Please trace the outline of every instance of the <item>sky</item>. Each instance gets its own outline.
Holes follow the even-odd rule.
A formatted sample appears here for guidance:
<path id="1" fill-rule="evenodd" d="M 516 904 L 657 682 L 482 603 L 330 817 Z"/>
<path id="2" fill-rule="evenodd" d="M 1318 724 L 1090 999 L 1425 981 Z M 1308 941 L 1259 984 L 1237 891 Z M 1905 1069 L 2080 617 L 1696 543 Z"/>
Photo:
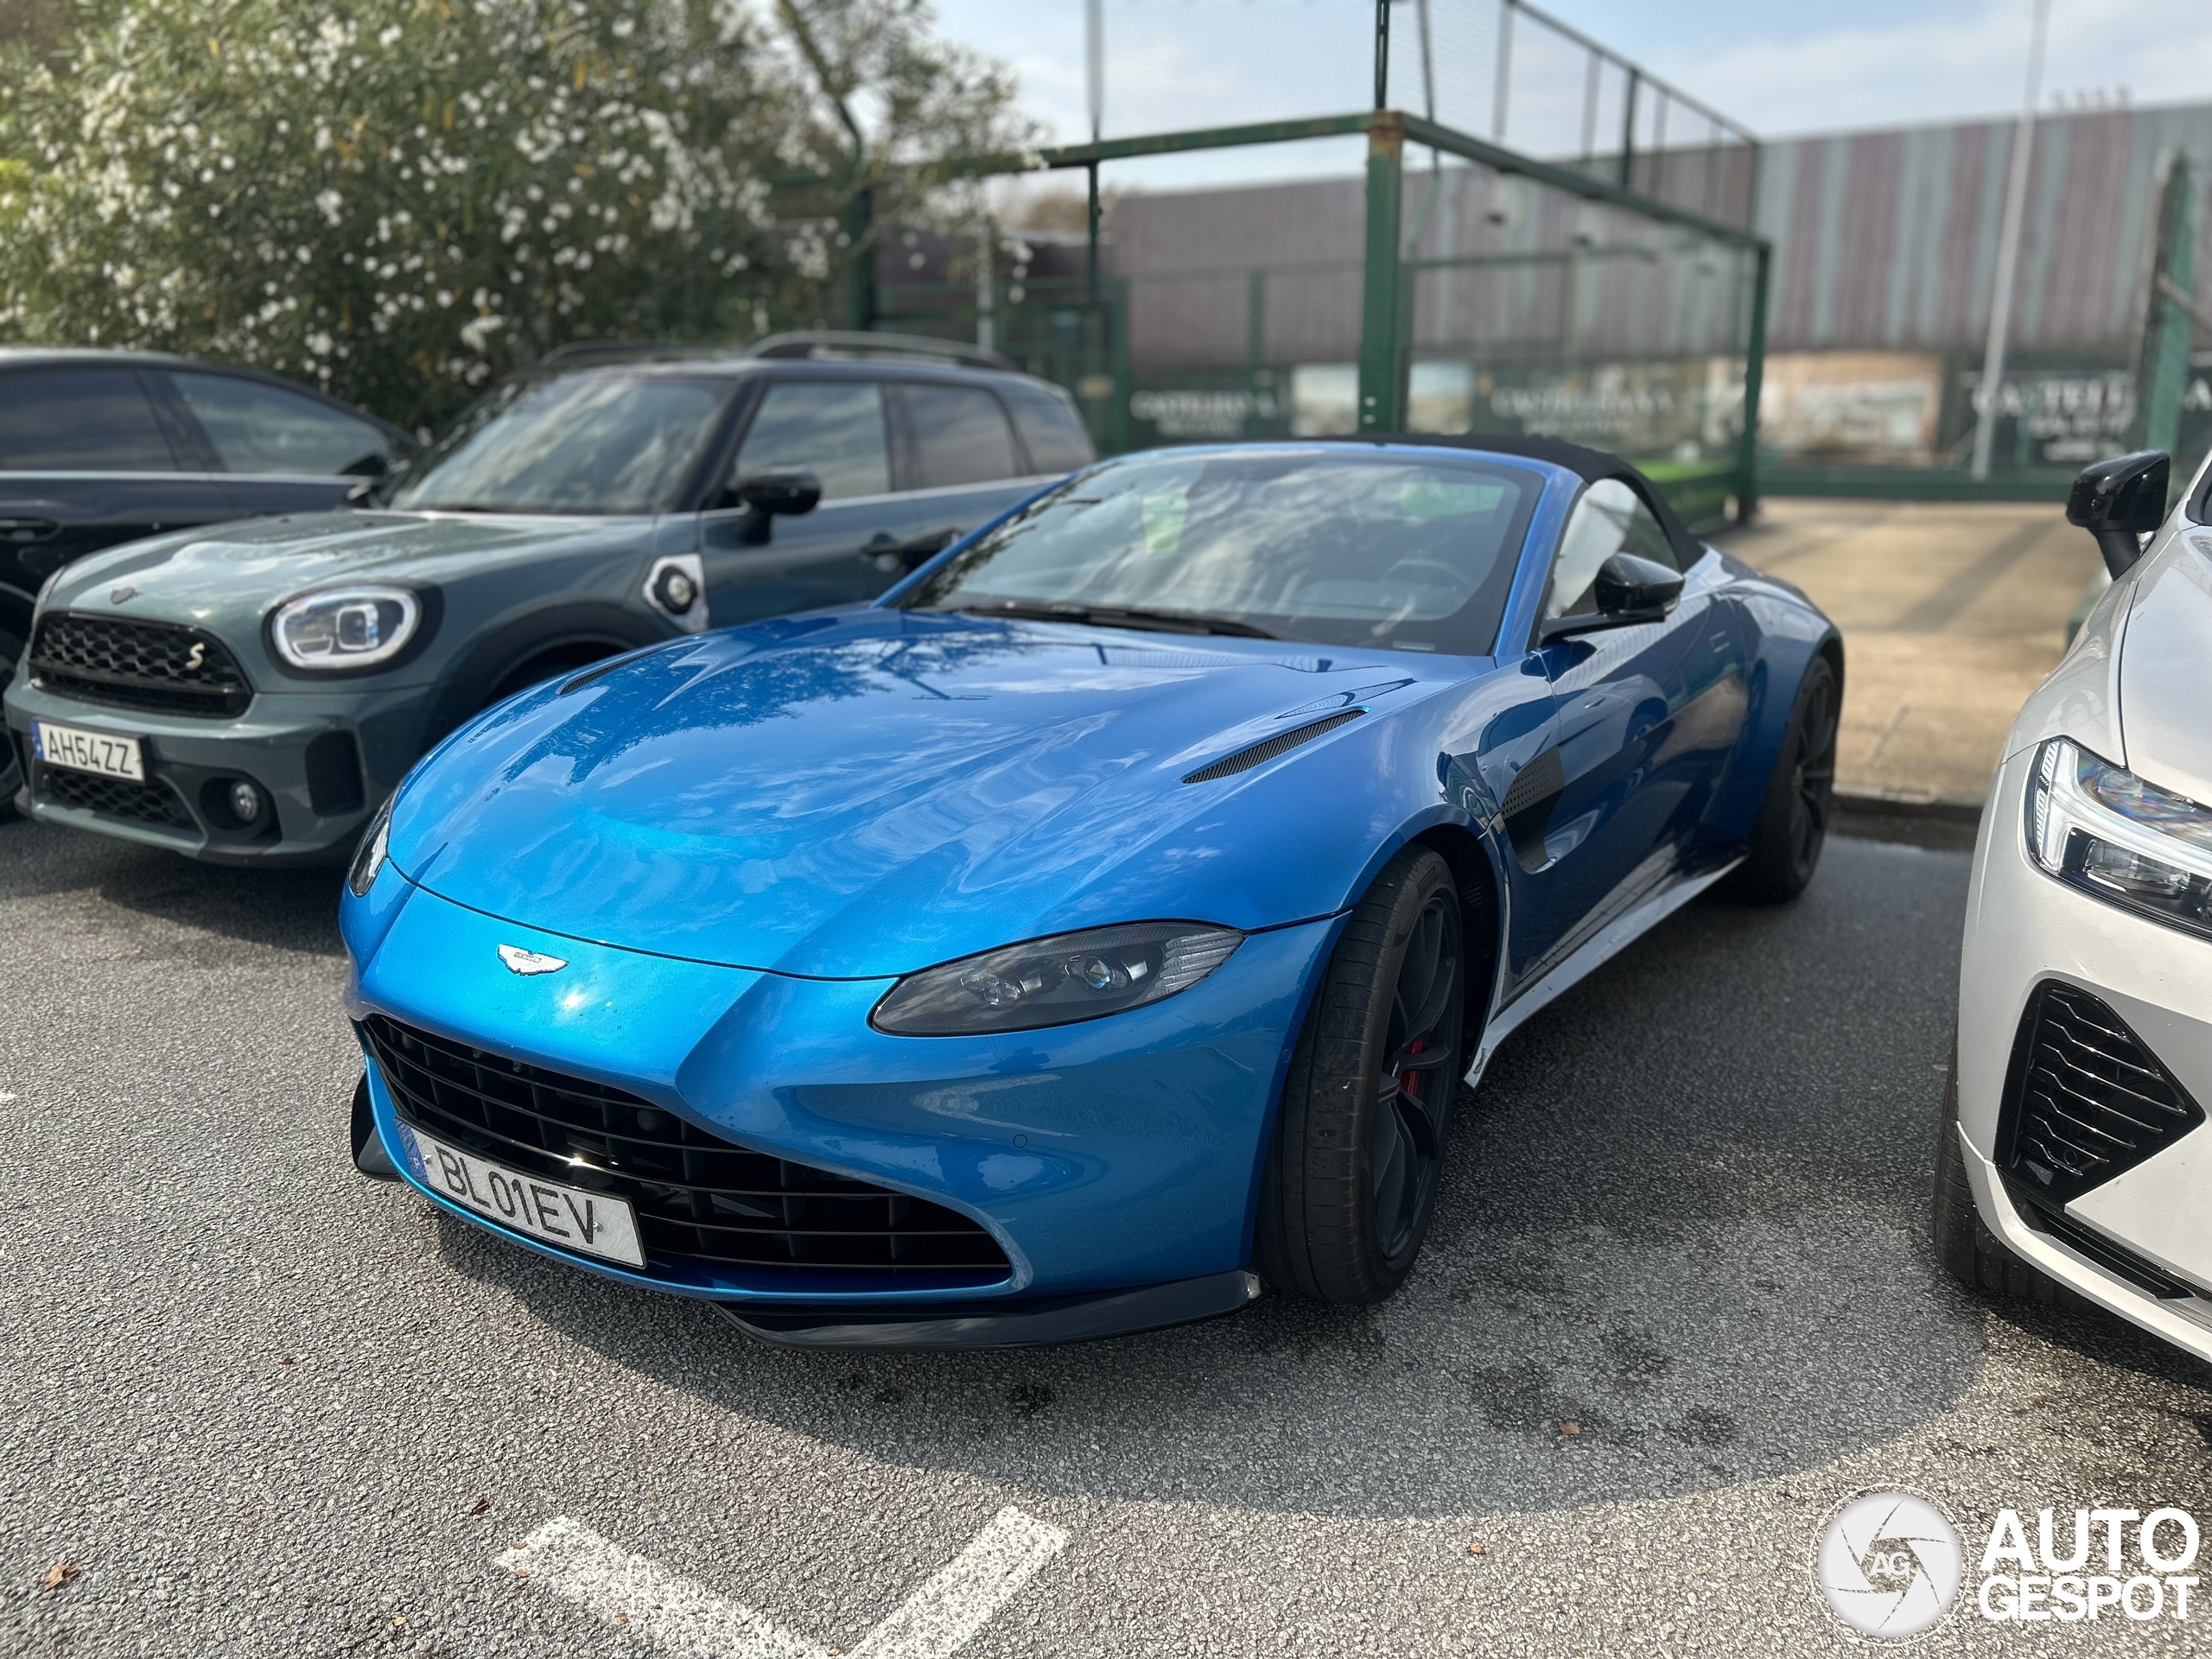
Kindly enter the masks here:
<path id="1" fill-rule="evenodd" d="M 2031 0 L 1549 0 L 1545 10 L 1764 137 L 2016 113 L 2025 79 Z M 1104 0 L 1109 76 L 1105 127 L 1108 136 L 1357 109 L 1372 103 L 1367 0 Z M 2043 104 L 2125 95 L 2135 104 L 2212 101 L 2212 0 L 2053 0 Z M 1020 77 L 1025 105 L 1054 142 L 1086 137 L 1082 0 L 936 0 L 944 35 L 1011 62 Z M 1440 116 L 1459 86 L 1465 127 L 1487 125 L 1494 75 L 1497 0 L 1429 0 Z M 1357 169 L 1357 140 L 1130 164 L 1116 170 L 1122 182 L 1152 188 Z M 1559 42 L 1535 41 L 1524 22 L 1513 62 L 1522 111 L 1537 102 L 1547 70 L 1559 103 L 1579 102 L 1582 60 Z M 1419 108 L 1416 76 L 1394 67 L 1393 104 Z M 1398 0 L 1393 36 L 1406 49 L 1417 0 Z M 1529 135 L 1522 148 L 1554 148 Z"/>

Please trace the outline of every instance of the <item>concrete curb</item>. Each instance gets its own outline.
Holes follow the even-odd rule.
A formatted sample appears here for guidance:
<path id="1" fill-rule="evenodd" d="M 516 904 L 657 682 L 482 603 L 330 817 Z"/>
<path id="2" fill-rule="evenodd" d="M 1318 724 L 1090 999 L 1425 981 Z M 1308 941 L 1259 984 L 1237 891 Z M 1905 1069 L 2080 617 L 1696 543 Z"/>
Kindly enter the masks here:
<path id="1" fill-rule="evenodd" d="M 1861 839 L 1906 843 L 1937 850 L 1971 850 L 1981 821 L 1982 804 L 1956 798 L 1868 788 L 1838 787 L 1834 791 L 1832 828 L 1839 835 Z"/>

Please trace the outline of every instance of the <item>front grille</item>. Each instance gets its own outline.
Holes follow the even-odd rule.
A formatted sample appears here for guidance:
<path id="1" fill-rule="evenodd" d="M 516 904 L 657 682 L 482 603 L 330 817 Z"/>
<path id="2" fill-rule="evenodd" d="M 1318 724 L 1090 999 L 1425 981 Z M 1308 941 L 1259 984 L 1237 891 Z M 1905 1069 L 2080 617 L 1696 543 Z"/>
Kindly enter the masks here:
<path id="1" fill-rule="evenodd" d="M 33 679 L 41 689 L 98 702 L 158 713 L 219 717 L 243 713 L 253 694 L 242 670 L 227 647 L 206 632 L 181 626 L 71 613 L 52 613 L 41 619 L 29 653 Z"/>
<path id="2" fill-rule="evenodd" d="M 54 804 L 139 823 L 193 832 L 198 827 L 175 793 L 164 784 L 115 779 L 48 765 L 40 769 L 39 793 Z"/>
<path id="3" fill-rule="evenodd" d="M 731 1144 L 631 1094 L 502 1057 L 373 1014 L 362 1027 L 402 1121 L 481 1156 L 559 1182 L 624 1198 L 634 1206 L 649 1269 L 723 1268 L 855 1281 L 879 1275 L 957 1288 L 995 1284 L 1008 1276 L 1010 1264 L 996 1243 L 979 1224 L 946 1207 Z"/>
<path id="4" fill-rule="evenodd" d="M 2118 1014 L 2100 999 L 2071 986 L 2045 982 L 2031 997 L 2016 1044 L 1999 1116 L 1999 1166 L 2045 1205 L 2063 1205 L 2155 1154 L 2204 1121 L 2204 1112 Z"/>

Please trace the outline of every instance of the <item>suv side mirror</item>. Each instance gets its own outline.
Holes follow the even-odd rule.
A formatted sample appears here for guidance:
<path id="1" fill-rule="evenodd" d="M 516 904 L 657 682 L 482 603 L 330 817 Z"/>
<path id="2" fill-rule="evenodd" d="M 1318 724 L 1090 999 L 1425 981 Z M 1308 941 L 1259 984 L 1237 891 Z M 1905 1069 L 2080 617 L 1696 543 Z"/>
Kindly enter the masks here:
<path id="1" fill-rule="evenodd" d="M 817 475 L 804 469 L 756 473 L 741 480 L 734 488 L 735 502 L 765 516 L 802 515 L 811 512 L 820 501 L 822 487 Z"/>
<path id="2" fill-rule="evenodd" d="M 1541 626 L 1539 644 L 1577 634 L 1663 620 L 1678 601 L 1685 582 L 1681 574 L 1656 561 L 1624 552 L 1607 557 L 1599 571 L 1592 588 L 1599 611 L 1555 618 Z"/>
<path id="3" fill-rule="evenodd" d="M 2067 522 L 2088 531 L 2098 544 L 2108 570 L 2116 580 L 2141 556 L 2140 536 L 2156 531 L 2165 518 L 2171 470 L 2171 457 L 2164 452 L 2143 451 L 2097 462 L 2080 472 L 2071 487 L 2066 508 Z"/>

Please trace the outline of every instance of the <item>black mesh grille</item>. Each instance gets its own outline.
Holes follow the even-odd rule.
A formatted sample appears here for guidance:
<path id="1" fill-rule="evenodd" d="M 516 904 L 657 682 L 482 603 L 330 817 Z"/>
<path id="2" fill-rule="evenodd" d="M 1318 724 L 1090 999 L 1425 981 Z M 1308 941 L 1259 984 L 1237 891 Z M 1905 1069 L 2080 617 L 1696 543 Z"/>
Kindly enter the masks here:
<path id="1" fill-rule="evenodd" d="M 1366 710 L 1357 709 L 1338 713 L 1278 734 L 1222 758 L 1183 777 L 1185 785 L 1217 780 L 1259 766 L 1362 715 Z"/>
<path id="2" fill-rule="evenodd" d="M 160 713 L 220 717 L 244 712 L 253 693 L 230 650 L 210 634 L 182 626 L 55 612 L 41 619 L 29 653 L 33 678 L 43 689 L 89 701 Z"/>
<path id="3" fill-rule="evenodd" d="M 2204 1112 L 2115 1012 L 2101 1000 L 2074 987 L 2047 982 L 2031 998 L 2016 1047 L 2000 1113 L 1999 1166 L 2030 1193 L 2061 1206 L 2154 1154 L 2204 1121 Z"/>
<path id="4" fill-rule="evenodd" d="M 148 824 L 188 831 L 196 830 L 196 824 L 175 793 L 164 784 L 111 778 L 53 766 L 42 766 L 39 772 L 38 794 L 54 804 Z"/>
<path id="5" fill-rule="evenodd" d="M 952 1287 L 977 1287 L 1001 1281 L 1011 1269 L 996 1241 L 974 1220 L 941 1205 L 730 1144 L 631 1094 L 520 1063 L 373 1014 L 362 1027 L 401 1119 L 433 1135 L 509 1166 L 631 1202 L 649 1268 L 695 1265 L 848 1276 L 889 1275 Z"/>

